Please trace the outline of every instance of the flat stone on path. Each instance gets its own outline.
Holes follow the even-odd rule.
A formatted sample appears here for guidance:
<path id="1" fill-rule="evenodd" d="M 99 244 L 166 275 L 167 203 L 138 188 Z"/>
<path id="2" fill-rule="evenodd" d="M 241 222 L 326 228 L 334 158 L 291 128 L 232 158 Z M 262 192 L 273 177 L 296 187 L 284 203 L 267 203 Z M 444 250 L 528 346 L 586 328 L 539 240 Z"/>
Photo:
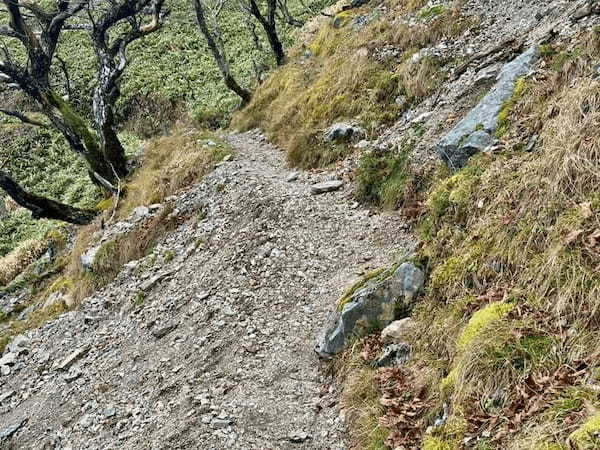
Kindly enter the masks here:
<path id="1" fill-rule="evenodd" d="M 333 181 L 328 181 L 316 184 L 311 186 L 311 194 L 315 195 L 335 191 L 341 188 L 344 184 L 344 182 L 340 180 L 331 180 Z"/>

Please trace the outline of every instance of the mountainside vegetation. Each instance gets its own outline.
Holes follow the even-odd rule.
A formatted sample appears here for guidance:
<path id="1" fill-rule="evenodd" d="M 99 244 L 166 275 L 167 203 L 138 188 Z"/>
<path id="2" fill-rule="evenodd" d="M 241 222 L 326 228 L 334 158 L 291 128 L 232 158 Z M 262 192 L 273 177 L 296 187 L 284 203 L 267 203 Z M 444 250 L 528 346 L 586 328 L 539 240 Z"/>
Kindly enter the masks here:
<path id="1" fill-rule="evenodd" d="M 160 33 L 147 35 L 141 42 L 133 42 L 128 51 L 130 61 L 120 83 L 120 95 L 115 106 L 116 126 L 127 157 L 131 159 L 141 151 L 141 139 L 167 133 L 176 126 L 197 126 L 212 128 L 226 125 L 232 112 L 238 104 L 236 96 L 224 86 L 217 67 L 198 28 L 192 2 L 176 0 L 165 4 L 166 16 Z M 102 198 L 101 190 L 87 179 L 85 164 L 69 151 L 68 144 L 56 129 L 45 127 L 41 128 L 23 124 L 14 117 L 3 115 L 0 136 L 4 144 L 1 153 L 5 169 L 27 190 L 34 194 L 43 195 L 79 208 L 93 208 Z M 229 58 L 232 72 L 250 90 L 266 70 L 275 63 L 274 56 L 267 49 L 266 40 L 242 11 L 234 5 L 224 4 L 226 11 L 219 16 L 221 36 Z M 60 64 L 68 70 L 68 80 L 58 67 L 56 76 L 65 84 L 59 87 L 61 95 L 67 95 L 66 88 L 78 95 L 69 99 L 76 111 L 84 117 L 90 117 L 94 89 L 95 55 L 92 41 L 88 33 L 75 30 L 64 32 L 56 51 Z M 54 226 L 51 222 L 31 220 L 27 214 L 20 212 L 8 219 L 12 232 L 0 233 L 0 255 L 6 254 L 34 229 L 40 230 L 35 236 Z M 326 4 L 289 2 L 288 14 L 298 22 L 293 24 L 283 21 L 278 24 L 284 46 L 292 45 L 294 32 L 302 22 L 322 8 Z M 29 101 L 14 90 L 6 89 L 1 93 L 5 110 L 32 108 Z M 8 227 L 8 223 L 1 223 L 0 227 Z"/>
<path id="2" fill-rule="evenodd" d="M 334 381 L 339 384 L 351 449 L 489 450 L 588 450 L 600 448 L 600 173 L 600 24 L 591 5 L 586 15 L 569 21 L 569 34 L 554 27 L 529 37 L 528 31 L 498 43 L 481 29 L 483 21 L 465 1 L 383 0 L 378 2 L 272 1 L 211 2 L 171 0 L 164 3 L 127 0 L 137 5 L 123 22 L 111 22 L 107 42 L 132 32 L 127 64 L 114 52 L 104 68 L 97 60 L 102 51 L 89 24 L 64 31 L 55 51 L 60 65 L 47 67 L 47 90 L 2 88 L 3 109 L 28 112 L 24 117 L 5 113 L 0 119 L 0 182 L 14 178 L 33 202 L 43 196 L 81 227 L 39 218 L 0 194 L 0 300 L 19 294 L 17 305 L 0 313 L 0 356 L 17 335 L 45 325 L 116 281 L 125 270 L 144 272 L 147 258 L 170 262 L 176 254 L 156 250 L 160 241 L 186 222 L 199 230 L 206 213 L 202 201 L 183 206 L 183 196 L 212 171 L 235 158 L 235 150 L 223 133 L 259 129 L 284 152 L 288 166 L 313 176 L 344 179 L 354 186 L 343 194 L 371 214 L 389 214 L 414 235 L 414 249 L 383 267 L 360 268 L 362 278 L 346 289 L 335 310 L 342 311 L 363 290 L 389 277 L 405 261 L 424 273 L 425 283 L 409 310 L 395 306 L 397 318 L 411 318 L 394 352 L 407 351 L 407 357 L 397 364 L 379 364 L 389 345 L 377 320 L 367 324 L 368 336 L 356 336 L 331 364 Z M 534 69 L 515 81 L 511 97 L 503 103 L 491 144 L 476 149 L 463 168 L 449 168 L 431 150 L 488 92 L 505 63 L 532 46 L 540 53 Z M 147 274 L 132 304 L 140 312 L 151 286 L 182 268 Z M 325 139 L 328 128 L 341 122 L 361 129 L 360 139 Z M 274 231 L 266 228 L 253 254 L 279 256 Z M 208 243 L 190 231 L 184 246 L 189 254 Z M 117 72 L 104 91 L 98 87 L 108 67 Z M 213 190 L 235 189 L 236 181 L 226 177 Z M 457 51 L 473 35 L 479 50 Z M 89 161 L 90 147 L 105 159 L 98 167 Z M 23 51 L 14 58 L 34 78 Z M 206 227 L 210 232 L 225 225 L 218 222 Z M 589 27 L 576 21 L 591 15 Z M 299 173 L 291 173 L 286 182 L 296 182 Z M 252 256 L 248 266 L 262 265 Z"/>

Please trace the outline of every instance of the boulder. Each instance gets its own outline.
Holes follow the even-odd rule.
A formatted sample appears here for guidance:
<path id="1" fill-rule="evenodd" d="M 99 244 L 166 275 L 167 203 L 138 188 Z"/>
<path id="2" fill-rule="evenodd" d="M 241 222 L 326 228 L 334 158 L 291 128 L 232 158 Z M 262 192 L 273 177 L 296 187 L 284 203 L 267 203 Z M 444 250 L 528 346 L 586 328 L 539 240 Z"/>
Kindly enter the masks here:
<path id="1" fill-rule="evenodd" d="M 471 112 L 450 131 L 437 145 L 436 149 L 439 155 L 450 168 L 457 169 L 463 167 L 471 156 L 491 145 L 495 138 L 495 133 L 498 127 L 498 119 L 505 102 L 512 97 L 517 79 L 529 73 L 537 60 L 539 52 L 538 47 L 534 46 L 503 67 L 496 79 L 496 83 L 490 91 Z"/>
<path id="2" fill-rule="evenodd" d="M 341 188 L 344 184 L 344 182 L 340 180 L 331 180 L 333 181 L 328 181 L 316 184 L 311 186 L 311 194 L 315 195 L 335 191 Z"/>
<path id="3" fill-rule="evenodd" d="M 357 141 L 365 136 L 365 132 L 362 128 L 350 123 L 337 123 L 330 126 L 328 130 L 325 133 L 324 137 L 325 141 L 330 142 L 344 142 Z"/>
<path id="4" fill-rule="evenodd" d="M 385 327 L 395 320 L 398 312 L 410 310 L 417 294 L 423 286 L 424 278 L 424 273 L 411 262 L 404 262 L 393 273 L 366 282 L 364 287 L 356 290 L 342 308 L 337 308 L 330 316 L 322 332 L 315 349 L 320 356 L 327 358 L 341 352 L 350 339 L 356 336 L 364 336 L 375 327 Z"/>

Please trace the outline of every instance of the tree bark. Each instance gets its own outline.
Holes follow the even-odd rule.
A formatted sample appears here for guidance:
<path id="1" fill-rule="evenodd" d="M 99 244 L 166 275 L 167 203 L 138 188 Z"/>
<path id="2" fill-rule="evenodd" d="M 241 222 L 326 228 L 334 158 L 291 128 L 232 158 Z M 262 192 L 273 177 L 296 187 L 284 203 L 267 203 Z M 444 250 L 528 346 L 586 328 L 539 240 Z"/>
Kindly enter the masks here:
<path id="1" fill-rule="evenodd" d="M 250 102 L 252 96 L 251 92 L 241 87 L 234 78 L 232 74 L 223 49 L 220 48 L 206 22 L 204 9 L 200 0 L 194 0 L 195 9 L 199 28 L 206 40 L 210 50 L 220 70 L 224 82 L 227 87 L 241 98 L 243 106 Z"/>
<path id="2" fill-rule="evenodd" d="M 31 211 L 33 217 L 37 219 L 42 218 L 52 219 L 80 225 L 88 224 L 93 220 L 96 215 L 96 211 L 81 209 L 40 196 L 26 192 L 22 187 L 4 172 L 0 170 L 0 187 L 19 205 Z"/>
<path id="3" fill-rule="evenodd" d="M 285 63 L 285 53 L 277 32 L 276 27 L 275 15 L 277 6 L 276 0 L 267 0 L 267 17 L 263 16 L 255 0 L 250 0 L 250 12 L 259 22 L 265 31 L 268 41 L 275 56 L 277 65 L 280 66 Z"/>

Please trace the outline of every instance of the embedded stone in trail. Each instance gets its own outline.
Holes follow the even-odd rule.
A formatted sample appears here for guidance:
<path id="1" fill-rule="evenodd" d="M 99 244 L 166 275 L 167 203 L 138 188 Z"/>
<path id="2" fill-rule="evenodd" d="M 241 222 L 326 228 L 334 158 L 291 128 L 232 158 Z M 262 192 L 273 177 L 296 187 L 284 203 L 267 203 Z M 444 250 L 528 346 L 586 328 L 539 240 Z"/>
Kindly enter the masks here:
<path id="1" fill-rule="evenodd" d="M 24 419 L 19 422 L 13 424 L 4 429 L 0 429 L 0 443 L 9 438 L 14 434 L 26 423 L 27 419 Z"/>
<path id="2" fill-rule="evenodd" d="M 375 326 L 384 327 L 394 321 L 399 310 L 409 310 L 412 306 L 416 295 L 422 287 L 424 279 L 424 273 L 412 263 L 404 262 L 391 275 L 385 272 L 380 276 L 366 282 L 364 287 L 357 289 L 343 305 L 331 314 L 315 349 L 320 356 L 327 358 L 340 352 L 352 337 L 366 335 L 369 329 Z"/>
<path id="3" fill-rule="evenodd" d="M 56 366 L 56 370 L 66 370 L 77 361 L 86 355 L 91 349 L 91 345 L 87 345 L 83 347 L 76 350 L 64 359 L 61 363 Z"/>
<path id="4" fill-rule="evenodd" d="M 340 180 L 331 180 L 333 181 L 328 181 L 316 184 L 311 186 L 311 194 L 315 195 L 335 191 L 341 188 L 344 184 L 344 182 Z"/>
<path id="5" fill-rule="evenodd" d="M 538 57 L 539 51 L 538 46 L 534 46 L 527 51 L 504 66 L 497 77 L 497 82 L 489 92 L 469 114 L 462 120 L 437 144 L 436 149 L 439 155 L 449 167 L 456 169 L 463 167 L 471 156 L 491 145 L 495 139 L 494 135 L 498 127 L 498 119 L 505 102 L 510 99 L 513 94 L 517 79 L 528 74 L 531 70 Z"/>

